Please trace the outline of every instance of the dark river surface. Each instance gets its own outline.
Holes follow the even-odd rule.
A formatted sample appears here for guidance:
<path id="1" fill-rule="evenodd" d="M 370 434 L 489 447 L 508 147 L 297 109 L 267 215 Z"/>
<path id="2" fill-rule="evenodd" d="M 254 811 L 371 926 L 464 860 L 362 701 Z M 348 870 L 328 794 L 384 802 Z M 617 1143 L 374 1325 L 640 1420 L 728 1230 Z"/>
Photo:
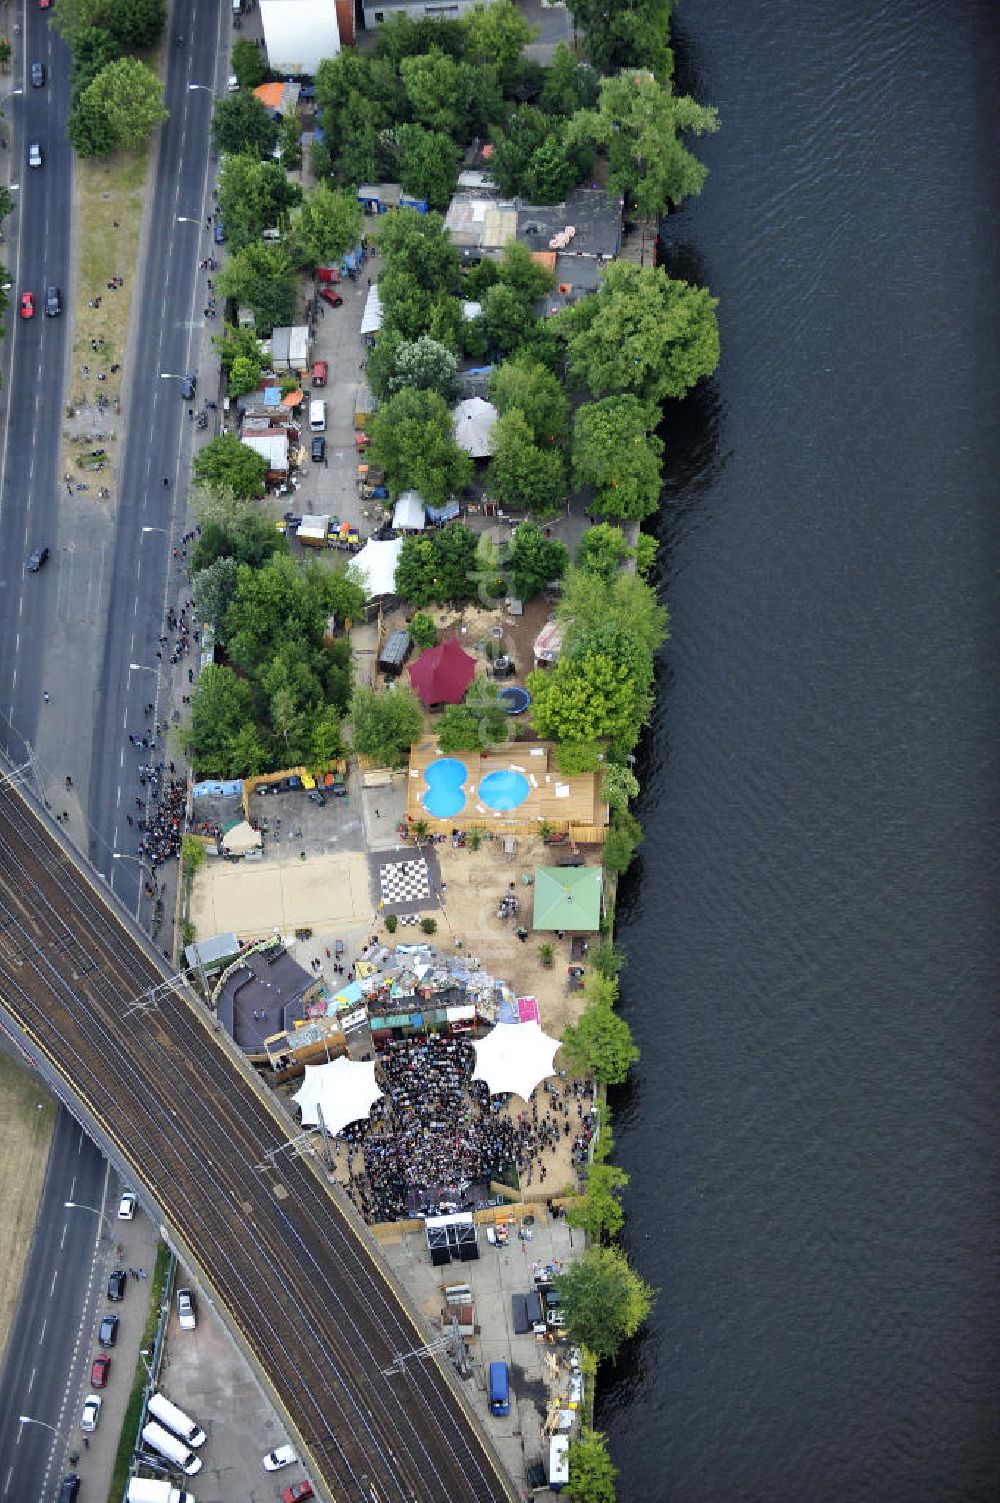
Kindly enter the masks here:
<path id="1" fill-rule="evenodd" d="M 998 572 L 1000 561 L 1000 4 L 986 0 L 685 0 L 675 20 L 680 85 L 721 109 L 722 132 L 699 145 L 712 171 L 703 195 L 669 221 L 670 269 L 705 280 L 721 298 L 722 364 L 713 383 L 670 413 L 661 582 L 673 614 L 655 723 L 641 765 L 647 845 L 622 898 L 620 936 L 630 954 L 622 1000 L 643 1056 L 617 1114 L 618 1160 L 629 1172 L 627 1246 L 660 1295 L 648 1329 L 604 1380 L 598 1423 L 610 1433 L 623 1503 L 941 1503 L 997 1499 L 1000 1483 L 1000 887 Z"/>

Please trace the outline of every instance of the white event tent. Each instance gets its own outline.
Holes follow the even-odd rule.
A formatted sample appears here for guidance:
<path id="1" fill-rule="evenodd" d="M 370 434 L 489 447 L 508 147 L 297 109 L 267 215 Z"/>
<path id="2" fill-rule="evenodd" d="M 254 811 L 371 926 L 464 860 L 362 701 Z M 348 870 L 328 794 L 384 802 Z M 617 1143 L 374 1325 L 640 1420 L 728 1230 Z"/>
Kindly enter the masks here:
<path id="1" fill-rule="evenodd" d="M 507 1092 L 515 1094 L 527 1101 L 540 1082 L 554 1073 L 554 1057 L 560 1042 L 546 1035 L 537 1021 L 514 1024 L 498 1023 L 484 1039 L 474 1043 L 476 1063 L 472 1078 L 484 1079 L 491 1095 Z"/>
<path id="2" fill-rule="evenodd" d="M 304 1083 L 293 1099 L 300 1107 L 303 1126 L 319 1126 L 319 1110 L 327 1131 L 336 1135 L 352 1122 L 367 1118 L 373 1105 L 384 1094 L 375 1082 L 375 1062 L 357 1062 L 341 1057 L 322 1065 L 305 1067 Z"/>

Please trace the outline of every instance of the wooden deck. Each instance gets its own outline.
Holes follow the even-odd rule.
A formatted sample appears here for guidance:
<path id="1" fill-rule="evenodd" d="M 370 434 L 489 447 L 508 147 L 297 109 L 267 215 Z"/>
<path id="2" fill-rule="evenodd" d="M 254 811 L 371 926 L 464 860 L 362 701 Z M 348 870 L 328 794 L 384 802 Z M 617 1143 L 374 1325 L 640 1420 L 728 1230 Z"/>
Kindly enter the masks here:
<path id="1" fill-rule="evenodd" d="M 468 770 L 463 786 L 466 802 L 460 813 L 439 819 L 430 815 L 421 801 L 428 788 L 423 774 L 428 765 L 442 756 L 435 738 L 429 735 L 411 748 L 407 794 L 407 821 L 425 821 L 433 833 L 477 827 L 501 833 L 537 835 L 539 823 L 546 823 L 555 831 L 565 831 L 581 842 L 602 843 L 606 834 L 608 807 L 601 799 L 599 774 L 565 776 L 555 771 L 550 743 L 514 743 L 481 753 L 465 752 L 453 754 Z M 493 811 L 476 798 L 481 779 L 496 771 L 518 771 L 528 778 L 531 788 L 522 805 L 509 811 Z"/>

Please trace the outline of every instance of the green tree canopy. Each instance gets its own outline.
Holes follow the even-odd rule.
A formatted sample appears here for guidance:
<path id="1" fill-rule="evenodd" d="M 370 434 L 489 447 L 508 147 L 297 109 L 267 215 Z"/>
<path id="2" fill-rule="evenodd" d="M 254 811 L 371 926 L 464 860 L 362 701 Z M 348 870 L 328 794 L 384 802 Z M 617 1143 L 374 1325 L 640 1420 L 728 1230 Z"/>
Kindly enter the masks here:
<path id="1" fill-rule="evenodd" d="M 609 1085 L 622 1084 L 639 1056 L 627 1023 L 606 1001 L 595 999 L 588 1003 L 577 1022 L 568 1024 L 561 1038 L 568 1067 L 573 1073 L 584 1075 L 593 1074 L 601 1084 Z"/>
<path id="2" fill-rule="evenodd" d="M 254 241 L 230 257 L 217 277 L 217 284 L 224 297 L 249 306 L 254 315 L 257 335 L 268 337 L 274 327 L 288 325 L 294 316 L 297 284 L 296 274 L 286 250 L 280 245 Z"/>
<path id="3" fill-rule="evenodd" d="M 522 353 L 512 360 L 503 362 L 492 375 L 489 388 L 490 398 L 502 416 L 515 409 L 521 412 L 532 431 L 534 442 L 542 447 L 560 444 L 566 436 L 568 420 L 568 401 L 556 376 L 544 365 Z"/>
<path id="4" fill-rule="evenodd" d="M 240 355 L 233 360 L 230 368 L 228 392 L 231 397 L 237 398 L 256 390 L 262 374 L 262 364 L 259 356 L 255 357 Z"/>
<path id="5" fill-rule="evenodd" d="M 463 113 L 459 69 L 456 60 L 437 50 L 401 60 L 399 70 L 412 116 L 415 122 L 432 130 L 455 136 L 460 133 Z"/>
<path id="6" fill-rule="evenodd" d="M 477 686 L 474 682 L 461 705 L 448 706 L 435 723 L 434 730 L 441 752 L 447 754 L 465 750 L 470 751 L 487 749 L 507 741 L 511 723 L 506 712 L 498 702 L 496 691 L 488 684 Z"/>
<path id="7" fill-rule="evenodd" d="M 419 607 L 433 603 L 459 602 L 474 597 L 481 572 L 477 560 L 477 535 L 461 523 L 455 522 L 429 533 L 404 539 L 396 574 L 396 592 Z"/>
<path id="8" fill-rule="evenodd" d="M 550 65 L 546 70 L 541 99 L 542 110 L 546 115 L 568 118 L 578 110 L 589 108 L 596 104 L 599 93 L 599 81 L 594 69 L 588 64 L 579 62 L 573 52 L 565 42 L 560 42 L 555 48 Z"/>
<path id="9" fill-rule="evenodd" d="M 259 567 L 270 557 L 287 551 L 286 542 L 266 516 L 248 509 L 235 510 L 229 520 L 218 520 L 226 514 L 214 508 L 220 492 L 209 487 L 193 497 L 195 514 L 202 515 L 200 502 L 209 497 L 213 503 L 212 513 L 217 519 L 204 521 L 192 555 L 192 571 L 196 573 L 207 568 L 219 558 L 231 558 L 255 568 Z"/>
<path id="10" fill-rule="evenodd" d="M 241 37 L 235 40 L 233 44 L 230 63 L 231 71 L 235 75 L 242 90 L 251 91 L 263 82 L 266 71 L 260 48 L 250 39 Z"/>
<path id="11" fill-rule="evenodd" d="M 382 258 L 385 272 L 406 271 L 425 292 L 457 293 L 461 284 L 460 258 L 445 229 L 443 217 L 438 213 L 420 214 L 417 210 L 405 208 L 383 216 L 377 227 L 378 250 Z"/>
<path id="12" fill-rule="evenodd" d="M 231 252 L 238 252 L 246 246 L 259 240 L 264 229 L 280 226 L 287 222 L 288 212 L 301 197 L 301 188 L 289 179 L 281 165 L 273 161 L 262 161 L 256 154 L 245 153 L 226 155 L 219 172 L 219 210 L 223 218 Z"/>
<path id="13" fill-rule="evenodd" d="M 504 566 L 512 581 L 514 594 L 522 600 L 528 600 L 540 592 L 551 582 L 561 579 L 568 566 L 568 552 L 562 543 L 547 537 L 544 530 L 531 522 L 522 522 L 513 533 Z"/>
<path id="14" fill-rule="evenodd" d="M 446 346 L 426 335 L 414 341 L 403 341 L 395 345 L 392 373 L 385 380 L 386 394 L 392 395 L 406 387 L 434 392 L 450 405 L 454 400 L 458 368 L 458 359 Z"/>
<path id="15" fill-rule="evenodd" d="M 346 190 L 337 191 L 322 184 L 304 195 L 295 225 L 295 241 L 307 263 L 315 266 L 336 264 L 360 242 L 364 227 L 364 214 L 356 195 Z"/>
<path id="16" fill-rule="evenodd" d="M 142 144 L 168 115 L 163 106 L 163 85 L 155 71 L 134 57 L 125 57 L 105 65 L 81 95 L 81 101 L 87 109 L 102 118 L 116 146 L 132 150 Z"/>
<path id="17" fill-rule="evenodd" d="M 521 13 L 510 0 L 495 0 L 491 5 L 477 4 L 462 18 L 467 56 L 495 65 L 501 83 L 506 87 L 514 81 L 516 65 L 525 46 L 537 36 L 539 30 L 530 26 Z"/>
<path id="18" fill-rule="evenodd" d="M 609 161 L 608 193 L 611 198 L 627 197 L 641 213 L 660 218 L 686 197 L 700 192 L 708 170 L 681 142 L 681 133 L 701 134 L 719 129 L 717 110 L 699 105 L 688 96 L 676 95 L 669 83 L 663 84 L 650 75 L 628 68 L 615 77 L 602 79 L 597 110 L 577 112 L 568 127 L 571 140 L 590 142 L 603 148 Z"/>
<path id="19" fill-rule="evenodd" d="M 416 124 L 402 124 L 396 133 L 397 140 L 399 180 L 406 192 L 427 200 L 431 207 L 439 210 L 447 208 L 456 183 L 460 153 L 451 136 L 441 131 L 430 130 Z"/>
<path id="20" fill-rule="evenodd" d="M 238 564 L 233 556 L 221 556 L 206 568 L 194 574 L 192 582 L 192 592 L 197 619 L 210 625 L 214 629 L 218 643 L 224 644 L 226 616 L 229 607 L 236 593 Z"/>
<path id="21" fill-rule="evenodd" d="M 438 634 L 436 626 L 431 617 L 422 611 L 416 611 L 410 620 L 407 629 L 418 651 L 425 650 L 436 645 L 438 640 Z"/>
<path id="22" fill-rule="evenodd" d="M 526 678 L 526 686 L 533 698 L 532 721 L 540 738 L 574 744 L 592 742 L 606 737 L 627 749 L 634 744 L 651 708 L 648 692 L 624 675 L 616 659 L 604 653 L 589 650 L 579 656 L 563 656 L 553 669 L 535 670 Z"/>
<path id="23" fill-rule="evenodd" d="M 217 99 L 214 105 L 211 130 L 214 143 L 219 153 L 234 154 L 254 154 L 262 158 L 271 154 L 277 142 L 278 128 L 271 115 L 252 92 L 241 90 Z"/>
<path id="24" fill-rule="evenodd" d="M 469 483 L 473 472 L 472 459 L 455 443 L 449 406 L 436 392 L 405 388 L 394 395 L 378 410 L 371 422 L 371 455 L 374 462 L 385 471 L 387 485 L 394 494 L 408 488 L 416 489 L 429 505 L 442 505 Z"/>
<path id="25" fill-rule="evenodd" d="M 400 684 L 382 693 L 359 685 L 352 696 L 349 715 L 354 751 L 377 765 L 393 768 L 405 765 L 410 748 L 423 734 L 424 725 L 423 710 L 416 696 L 410 688 Z"/>
<path id="26" fill-rule="evenodd" d="M 82 34 L 97 27 L 114 36 L 119 56 L 121 49 L 150 47 L 159 39 L 165 23 L 166 11 L 165 0 L 63 0 L 53 11 L 52 21 L 74 54 Z"/>
<path id="27" fill-rule="evenodd" d="M 606 1238 L 616 1239 L 624 1224 L 624 1216 L 619 1197 L 620 1192 L 629 1182 L 629 1174 L 607 1162 L 594 1162 L 586 1168 L 583 1197 L 567 1207 L 566 1219 L 571 1226 L 584 1230 L 592 1243 L 599 1243 Z"/>
<path id="28" fill-rule="evenodd" d="M 654 1292 L 630 1266 L 624 1254 L 618 1247 L 590 1247 L 582 1258 L 572 1263 L 555 1281 L 562 1298 L 567 1327 L 572 1339 L 581 1342 L 600 1359 L 614 1359 L 624 1341 L 634 1335 L 647 1318 L 653 1302 Z"/>
<path id="29" fill-rule="evenodd" d="M 286 642 L 298 643 L 325 655 L 324 640 L 327 619 L 331 614 L 341 621 L 348 617 L 357 618 L 363 607 L 363 590 L 345 571 L 315 562 L 304 569 L 288 556 L 275 556 L 259 569 L 241 566 L 237 578 L 237 592 L 227 614 L 230 658 L 251 673 L 270 661 Z"/>
<path id="30" fill-rule="evenodd" d="M 254 726 L 251 686 L 227 667 L 210 663 L 199 675 L 192 695 L 191 724 L 186 737 L 187 747 L 199 774 L 223 777 L 240 777 L 260 772 L 266 766 L 266 753 Z"/>
<path id="31" fill-rule="evenodd" d="M 74 98 L 78 97 L 107 65 L 120 57 L 120 47 L 114 36 L 107 30 L 98 26 L 82 28 L 76 35 L 71 56 L 71 84 Z"/>
<path id="32" fill-rule="evenodd" d="M 621 874 L 627 871 L 643 838 L 643 831 L 640 823 L 629 810 L 617 809 L 613 811 L 603 851 L 603 863 L 608 871 Z"/>
<path id="33" fill-rule="evenodd" d="M 719 360 L 719 340 L 715 309 L 718 302 L 705 289 L 668 277 L 662 269 L 642 268 L 630 262 L 617 261 L 608 266 L 601 290 L 558 314 L 552 322 L 566 340 L 568 365 L 571 376 L 595 396 L 630 392 L 657 403 L 684 395 L 699 379 L 714 372 Z"/>
<path id="34" fill-rule="evenodd" d="M 609 6 L 608 0 L 569 0 L 569 8 L 573 15 L 575 27 L 582 33 L 588 56 L 596 68 L 604 72 L 627 67 L 647 67 L 660 77 L 667 78 L 672 74 L 672 58 L 668 42 L 672 0 L 617 0 Z"/>
<path id="35" fill-rule="evenodd" d="M 588 528 L 581 540 L 576 557 L 577 567 L 585 572 L 596 576 L 609 585 L 630 553 L 624 534 L 619 527 L 606 523 L 601 523 Z"/>
<path id="36" fill-rule="evenodd" d="M 541 517 L 553 515 L 565 501 L 567 488 L 564 462 L 560 450 L 535 444 L 531 427 L 519 408 L 511 408 L 496 424 L 493 431 L 493 453 L 489 471 L 489 487 L 492 495 L 508 507 L 529 510 Z"/>
<path id="37" fill-rule="evenodd" d="M 200 450 L 193 461 L 195 484 L 226 488 L 234 497 L 241 499 L 262 496 L 264 491 L 264 480 L 267 469 L 266 461 L 243 443 L 235 434 L 226 434 L 213 439 Z"/>
<path id="38" fill-rule="evenodd" d="M 562 592 L 555 614 L 565 627 L 564 643 L 568 651 L 588 632 L 599 630 L 607 624 L 616 624 L 625 628 L 654 652 L 669 636 L 667 610 L 659 604 L 655 592 L 645 581 L 630 573 L 618 573 L 609 581 L 582 568 L 571 568 L 564 577 Z"/>
<path id="39" fill-rule="evenodd" d="M 606 1439 L 603 1434 L 584 1428 L 578 1440 L 570 1444 L 568 1453 L 569 1481 L 565 1491 L 572 1503 L 616 1503 L 615 1481 L 618 1474 L 607 1449 Z"/>
<path id="40" fill-rule="evenodd" d="M 662 482 L 661 465 L 664 445 L 653 430 L 658 409 L 629 393 L 582 405 L 575 414 L 573 444 L 573 479 L 576 487 L 589 489 L 592 497 L 591 512 L 614 518 L 642 519 L 658 510 Z"/>

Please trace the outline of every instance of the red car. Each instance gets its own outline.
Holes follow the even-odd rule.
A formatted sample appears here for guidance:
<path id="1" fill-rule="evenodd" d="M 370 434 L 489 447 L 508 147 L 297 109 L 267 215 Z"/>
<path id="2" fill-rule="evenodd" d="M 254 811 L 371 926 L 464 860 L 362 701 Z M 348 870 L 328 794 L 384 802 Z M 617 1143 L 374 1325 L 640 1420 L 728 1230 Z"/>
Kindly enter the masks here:
<path id="1" fill-rule="evenodd" d="M 284 1489 L 281 1495 L 282 1503 L 302 1503 L 315 1497 L 312 1485 L 308 1480 L 303 1480 Z"/>
<path id="2" fill-rule="evenodd" d="M 21 294 L 20 305 L 20 316 L 25 319 L 33 318 L 35 311 L 34 297 L 32 292 L 28 291 Z"/>
<path id="3" fill-rule="evenodd" d="M 325 303 L 334 308 L 340 307 L 343 302 L 342 296 L 328 287 L 320 287 L 318 295 Z"/>
<path id="4" fill-rule="evenodd" d="M 99 1355 L 93 1360 L 90 1378 L 91 1386 L 95 1389 L 102 1389 L 106 1387 L 112 1360 L 106 1355 Z"/>

